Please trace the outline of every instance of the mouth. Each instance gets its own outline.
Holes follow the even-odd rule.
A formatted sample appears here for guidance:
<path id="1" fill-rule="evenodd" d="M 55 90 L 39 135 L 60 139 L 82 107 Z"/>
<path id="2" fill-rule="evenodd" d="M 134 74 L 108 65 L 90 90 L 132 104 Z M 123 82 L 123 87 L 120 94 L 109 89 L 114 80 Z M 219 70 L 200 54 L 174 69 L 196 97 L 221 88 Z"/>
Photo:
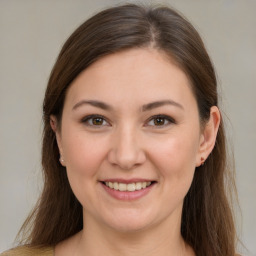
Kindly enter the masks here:
<path id="1" fill-rule="evenodd" d="M 145 196 L 152 190 L 154 186 L 157 182 L 155 181 L 146 180 L 138 179 L 128 180 L 118 179 L 113 179 L 109 180 L 105 180 L 100 182 L 105 192 L 113 198 L 124 201 L 130 201 L 137 200 L 144 197 Z"/>
<path id="2" fill-rule="evenodd" d="M 141 191 L 142 190 L 147 188 L 151 186 L 155 183 L 157 182 L 153 181 L 149 181 L 133 182 L 128 183 L 112 181 L 104 181 L 101 183 L 107 187 L 116 191 L 127 192 Z"/>
<path id="3" fill-rule="evenodd" d="M 137 178 L 129 179 L 117 178 L 113 178 L 111 179 L 106 179 L 99 181 L 102 186 L 102 187 L 107 194 L 116 199 L 124 201 L 130 201 L 139 199 L 145 196 L 152 191 L 154 186 L 157 182 L 157 181 L 149 179 Z"/>

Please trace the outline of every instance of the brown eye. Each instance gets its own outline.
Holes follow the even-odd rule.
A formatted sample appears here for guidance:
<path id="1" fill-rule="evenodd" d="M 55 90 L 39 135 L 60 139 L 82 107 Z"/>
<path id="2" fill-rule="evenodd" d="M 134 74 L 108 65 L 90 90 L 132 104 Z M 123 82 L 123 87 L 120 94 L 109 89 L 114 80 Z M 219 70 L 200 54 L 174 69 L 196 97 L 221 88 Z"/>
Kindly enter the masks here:
<path id="1" fill-rule="evenodd" d="M 158 126 L 165 125 L 165 123 L 166 119 L 162 118 L 155 118 L 154 121 L 154 125 Z"/>
<path id="2" fill-rule="evenodd" d="M 92 118 L 92 124 L 95 125 L 103 125 L 104 119 L 99 117 L 95 117 L 97 118 Z"/>
<path id="3" fill-rule="evenodd" d="M 163 127 L 173 124 L 175 124 L 175 120 L 172 117 L 164 115 L 159 115 L 155 116 L 151 117 L 152 118 L 148 121 L 147 126 L 158 127 L 160 128 Z"/>
<path id="4" fill-rule="evenodd" d="M 97 115 L 91 115 L 86 117 L 82 120 L 82 124 L 83 123 L 88 126 L 95 127 L 108 126 L 110 125 L 103 116 Z"/>

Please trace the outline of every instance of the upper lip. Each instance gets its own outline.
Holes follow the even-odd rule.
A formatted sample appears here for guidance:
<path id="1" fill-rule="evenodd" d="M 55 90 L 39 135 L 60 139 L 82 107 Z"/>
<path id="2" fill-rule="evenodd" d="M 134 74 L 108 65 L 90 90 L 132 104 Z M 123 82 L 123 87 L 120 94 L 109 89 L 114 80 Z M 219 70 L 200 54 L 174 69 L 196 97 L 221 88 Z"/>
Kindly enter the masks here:
<path id="1" fill-rule="evenodd" d="M 144 182 L 151 182 L 156 181 L 151 179 L 135 178 L 131 179 L 115 178 L 109 178 L 111 179 L 105 179 L 100 181 L 103 182 L 111 182 L 115 183 L 114 182 L 127 184 L 131 183 Z"/>

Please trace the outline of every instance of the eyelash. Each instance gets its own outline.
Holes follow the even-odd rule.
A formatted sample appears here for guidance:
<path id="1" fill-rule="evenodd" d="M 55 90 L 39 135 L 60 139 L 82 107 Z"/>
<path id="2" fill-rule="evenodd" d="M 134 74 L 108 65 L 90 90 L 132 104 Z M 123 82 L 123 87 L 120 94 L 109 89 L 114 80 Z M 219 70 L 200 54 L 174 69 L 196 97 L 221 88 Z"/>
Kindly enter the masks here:
<path id="1" fill-rule="evenodd" d="M 165 127 L 171 124 L 176 124 L 176 122 L 172 117 L 165 115 L 154 115 L 156 116 L 152 116 L 149 120 L 148 118 L 147 124 L 152 121 L 154 122 L 154 120 L 160 119 L 164 120 L 164 124 L 159 126 L 161 127 L 159 128 Z M 149 126 L 153 126 L 157 127 L 159 125 L 146 125 Z M 167 124 L 166 122 L 167 120 Z"/>
<path id="2" fill-rule="evenodd" d="M 176 124 L 176 122 L 172 117 L 165 115 L 156 115 L 151 117 L 146 121 L 147 125 L 145 126 L 155 126 L 155 128 L 159 128 L 165 127 L 171 124 Z M 103 126 L 111 126 L 109 122 L 105 117 L 101 115 L 93 114 L 94 115 L 85 116 L 87 117 L 83 118 L 81 122 L 88 126 L 95 127 L 99 128 Z M 161 125 L 153 125 L 148 124 L 152 121 L 157 120 L 155 119 L 160 119 L 164 121 L 164 123 L 165 124 Z M 108 125 L 104 124 L 96 125 L 92 123 L 94 119 L 99 119 L 103 122 L 106 122 L 107 124 Z M 166 122 L 167 120 L 167 124 Z"/>
<path id="3" fill-rule="evenodd" d="M 94 118 L 95 119 L 101 119 L 104 121 L 102 122 L 107 122 L 109 124 L 109 123 L 104 116 L 100 115 L 93 114 L 93 115 L 86 116 L 86 117 L 82 119 L 82 123 L 83 123 L 88 126 L 92 126 L 96 128 L 96 127 L 98 128 L 102 126 L 106 126 L 104 125 L 96 125 L 92 123 L 89 123 L 90 121 L 92 122 Z M 109 126 L 111 125 L 107 125 Z"/>

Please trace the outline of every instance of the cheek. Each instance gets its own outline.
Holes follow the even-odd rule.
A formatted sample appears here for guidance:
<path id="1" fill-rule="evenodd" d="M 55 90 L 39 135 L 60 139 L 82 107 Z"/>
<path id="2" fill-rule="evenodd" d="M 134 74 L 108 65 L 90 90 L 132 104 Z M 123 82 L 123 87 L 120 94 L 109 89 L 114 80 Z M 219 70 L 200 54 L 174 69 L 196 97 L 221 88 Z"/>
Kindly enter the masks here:
<path id="1" fill-rule="evenodd" d="M 151 147 L 150 156 L 152 160 L 158 168 L 163 179 L 167 179 L 170 178 L 173 182 L 177 182 L 186 184 L 190 184 L 193 178 L 195 167 L 197 151 L 197 142 L 196 138 L 189 138 L 183 134 L 183 136 L 172 136 L 164 141 L 160 142 L 154 142 L 154 147 Z"/>
<path id="2" fill-rule="evenodd" d="M 98 185 L 99 173 L 102 163 L 105 157 L 106 151 L 106 147 L 102 141 L 93 139 L 91 136 L 85 136 L 85 132 L 75 132 L 66 136 L 63 142 L 64 155 L 65 159 L 67 173 L 69 182 L 72 189 L 75 195 L 80 202 L 84 207 L 87 205 L 95 205 L 95 200 L 94 196 L 92 193 Z"/>
<path id="3" fill-rule="evenodd" d="M 183 201 L 192 183 L 195 170 L 196 142 L 190 139 L 185 136 L 169 136 L 171 137 L 163 141 L 154 142 L 155 147 L 151 147 L 151 150 L 149 154 L 152 163 L 154 163 L 154 167 L 158 172 L 159 185 L 161 198 L 162 198 L 163 206 L 161 215 L 169 215 L 176 209 L 183 204 Z"/>
<path id="4" fill-rule="evenodd" d="M 83 175 L 87 177 L 92 176 L 96 176 L 98 170 L 106 154 L 106 148 L 102 140 L 95 140 L 93 136 L 88 136 L 83 132 L 75 132 L 74 135 L 69 134 L 63 142 L 64 155 L 65 159 L 66 165 L 67 170 L 70 176 L 78 176 L 78 178 L 82 178 Z"/>

